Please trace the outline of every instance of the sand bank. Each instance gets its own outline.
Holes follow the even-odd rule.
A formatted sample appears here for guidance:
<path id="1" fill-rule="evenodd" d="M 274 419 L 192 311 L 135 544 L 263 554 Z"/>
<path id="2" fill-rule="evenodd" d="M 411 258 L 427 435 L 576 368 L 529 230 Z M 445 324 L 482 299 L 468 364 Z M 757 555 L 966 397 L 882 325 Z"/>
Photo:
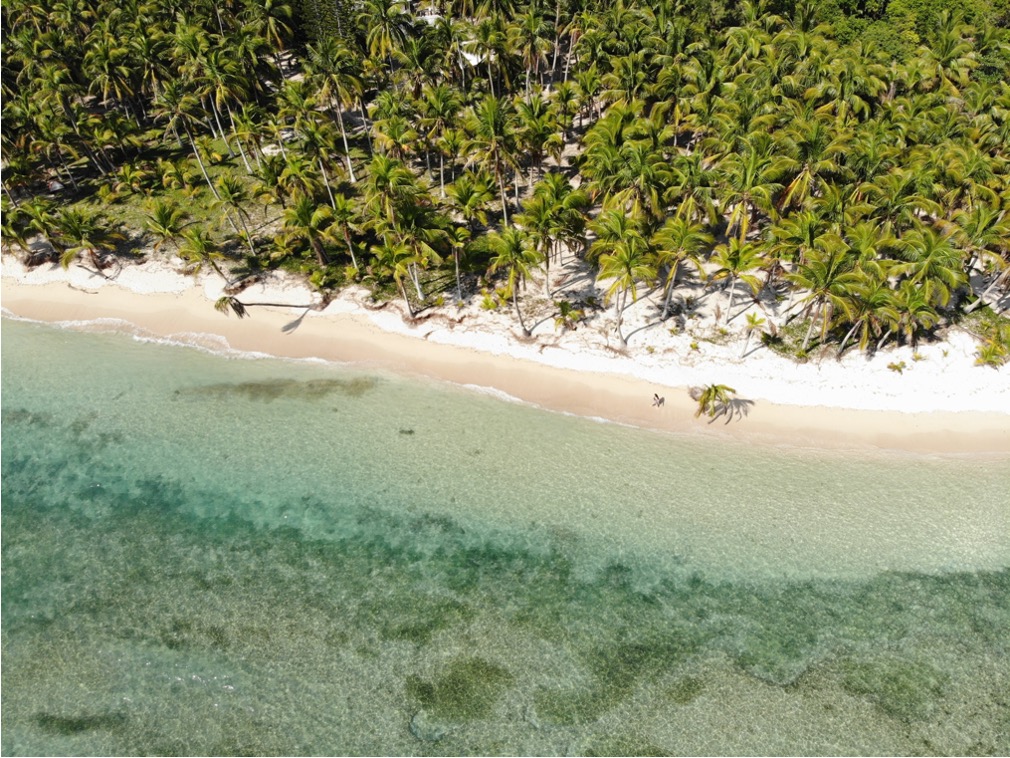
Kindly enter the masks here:
<path id="1" fill-rule="evenodd" d="M 761 348 L 741 360 L 741 344 L 706 345 L 700 350 L 684 342 L 692 337 L 645 329 L 625 353 L 613 349 L 605 329 L 585 326 L 574 332 L 559 333 L 552 322 L 539 325 L 529 340 L 518 335 L 510 313 L 452 306 L 413 325 L 406 324 L 395 303 L 374 311 L 364 290 L 349 289 L 324 310 L 303 308 L 319 297 L 289 278 L 278 277 L 243 292 L 243 302 L 291 303 L 291 307 L 253 307 L 248 318 L 225 317 L 211 307 L 221 288 L 220 278 L 206 277 L 195 283 L 164 261 L 126 268 L 111 282 L 76 266 L 69 271 L 47 266 L 27 272 L 14 258 L 4 256 L 0 305 L 16 316 L 51 322 L 91 322 L 107 318 L 110 328 L 136 328 L 149 335 L 207 347 L 298 358 L 312 357 L 384 368 L 405 374 L 495 389 L 544 408 L 659 430 L 729 436 L 774 444 L 836 448 L 879 448 L 938 453 L 1010 453 L 1010 373 L 974 366 L 973 343 L 968 335 L 955 335 L 946 343 L 921 347 L 919 360 L 895 352 L 869 361 L 862 356 L 798 365 Z M 714 382 L 734 386 L 741 401 L 739 415 L 730 421 L 697 419 L 686 387 Z M 910 368 L 899 374 L 885 364 L 904 359 Z M 652 407 L 653 393 L 666 397 L 664 407 Z"/>

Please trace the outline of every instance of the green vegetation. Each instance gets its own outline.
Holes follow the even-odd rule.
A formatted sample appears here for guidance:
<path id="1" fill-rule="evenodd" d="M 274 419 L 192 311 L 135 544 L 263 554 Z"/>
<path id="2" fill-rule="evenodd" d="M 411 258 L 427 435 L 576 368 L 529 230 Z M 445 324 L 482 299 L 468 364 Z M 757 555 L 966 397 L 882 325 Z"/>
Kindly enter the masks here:
<path id="1" fill-rule="evenodd" d="M 436 717 L 453 721 L 466 721 L 489 716 L 494 706 L 514 680 L 507 670 L 480 658 L 459 658 L 450 663 L 444 672 L 433 683 L 414 676 L 408 676 L 406 686 L 408 698 L 416 701 Z"/>
<path id="2" fill-rule="evenodd" d="M 413 3 L 384 0 L 336 3 L 241 0 L 235 3 L 74 0 L 51 7 L 15 0 L 3 6 L 3 248 L 37 265 L 47 259 L 104 271 L 125 256 L 179 254 L 194 273 L 207 265 L 229 281 L 275 267 L 299 273 L 323 292 L 356 280 L 381 298 L 400 297 L 409 315 L 498 290 L 483 306 L 511 305 L 523 334 L 530 332 L 522 302 L 535 279 L 553 303 L 551 268 L 573 254 L 595 275 L 603 302 L 613 308 L 620 345 L 624 310 L 646 290 L 661 295 L 660 320 L 680 311 L 675 294 L 686 270 L 724 297 L 723 326 L 753 297 L 774 305 L 768 333 L 789 335 L 792 322 L 806 325 L 797 348 L 783 338 L 784 350 L 803 357 L 816 346 L 872 351 L 890 343 L 912 344 L 984 306 L 1004 308 L 1010 292 L 1010 6 L 1006 0 L 968 0 L 953 11 L 943 0 L 772 0 L 737 4 L 718 0 L 605 3 L 591 0 Z M 979 364 L 1000 365 L 1008 360 L 1005 317 L 980 337 Z M 247 304 L 230 291 L 218 308 L 241 316 Z M 557 316 L 563 332 L 582 320 L 574 304 Z"/>

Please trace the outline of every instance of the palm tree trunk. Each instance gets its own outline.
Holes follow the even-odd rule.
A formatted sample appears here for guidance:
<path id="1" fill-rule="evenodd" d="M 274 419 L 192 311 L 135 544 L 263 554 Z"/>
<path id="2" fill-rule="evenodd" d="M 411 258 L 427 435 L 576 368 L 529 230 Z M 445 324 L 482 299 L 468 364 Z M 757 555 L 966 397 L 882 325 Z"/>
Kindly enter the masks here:
<path id="1" fill-rule="evenodd" d="M 994 279 L 976 301 L 966 308 L 965 309 L 965 313 L 971 313 L 979 307 L 985 304 L 985 300 L 993 289 L 994 289 L 1003 282 L 1003 280 L 1010 276 L 1010 268 L 1008 268 Z"/>
<path id="2" fill-rule="evenodd" d="M 551 66 L 551 84 L 556 76 L 556 69 L 559 52 L 561 35 L 558 31 L 558 27 L 560 20 L 561 4 L 560 0 L 556 0 L 556 9 L 555 22 L 554 26 L 556 35 Z"/>
<path id="3" fill-rule="evenodd" d="M 237 205 L 232 207 L 234 207 L 245 235 L 246 242 L 252 256 L 256 257 L 256 251 L 252 241 L 252 239 L 250 231 L 240 208 Z"/>
<path id="4" fill-rule="evenodd" d="M 550 260 L 551 256 L 550 243 L 548 240 L 546 249 L 544 251 L 544 256 L 545 278 L 544 282 L 545 286 L 545 293 L 548 298 L 551 298 L 550 277 Z"/>
<path id="5" fill-rule="evenodd" d="M 877 351 L 881 348 L 889 336 L 890 337 L 893 331 L 892 329 L 888 329 L 886 333 L 881 337 L 876 346 Z"/>
<path id="6" fill-rule="evenodd" d="M 407 295 L 402 279 L 397 278 L 397 283 L 399 287 L 401 295 L 407 307 L 408 313 L 410 318 L 413 319 L 415 314 L 411 303 Z"/>
<path id="7" fill-rule="evenodd" d="M 496 171 L 498 180 L 502 204 L 503 218 L 505 226 L 508 227 L 509 223 L 507 208 L 507 200 L 502 175 L 500 171 Z"/>
<path id="8" fill-rule="evenodd" d="M 676 261 L 668 277 L 666 297 L 665 297 L 661 320 L 665 321 L 668 315 L 669 307 L 671 301 L 674 288 L 679 267 L 679 261 Z"/>
<path id="9" fill-rule="evenodd" d="M 526 326 L 522 314 L 518 301 L 518 288 L 517 283 L 513 283 L 512 292 L 513 302 L 522 331 L 524 336 L 527 337 L 531 336 L 531 333 Z"/>
<path id="10" fill-rule="evenodd" d="M 234 157 L 234 151 L 227 137 L 226 131 L 223 128 L 221 122 L 218 108 L 214 99 L 211 97 L 211 101 L 213 109 L 214 118 L 222 138 L 228 150 L 230 157 Z"/>
<path id="11" fill-rule="evenodd" d="M 419 300 L 424 301 L 425 297 L 422 291 L 419 281 L 419 277 L 416 264 L 412 263 L 409 264 L 409 268 L 411 279 L 414 284 Z"/>
<path id="12" fill-rule="evenodd" d="M 222 199 L 210 178 L 189 127 L 185 125 L 185 130 L 190 143 L 191 148 L 196 158 L 202 174 L 216 200 Z"/>
<path id="13" fill-rule="evenodd" d="M 317 260 L 321 268 L 328 265 L 328 260 L 320 242 L 315 236 L 310 235 L 309 238 L 310 244 L 317 257 Z"/>
<path id="14" fill-rule="evenodd" d="M 3 191 L 6 193 L 12 204 L 15 208 L 19 208 L 19 204 L 10 191 L 5 181 L 0 178 L 0 185 L 2 185 Z"/>
<path id="15" fill-rule="evenodd" d="M 809 342 L 812 335 L 814 324 L 815 326 L 816 318 L 811 316 L 807 331 L 803 340 L 802 348 L 805 352 L 808 348 Z"/>
<path id="16" fill-rule="evenodd" d="M 621 347 L 624 348 L 627 346 L 627 342 L 621 330 L 623 319 L 624 304 L 627 296 L 627 289 L 624 289 L 621 294 L 616 303 L 617 310 L 616 317 L 617 315 L 616 331 L 619 341 Z"/>
<path id="17" fill-rule="evenodd" d="M 335 210 L 336 208 L 335 201 L 325 168 L 324 163 L 321 156 L 317 160 L 318 162 L 331 205 Z"/>
<path id="18" fill-rule="evenodd" d="M 735 287 L 736 277 L 732 276 L 730 279 L 730 293 L 729 302 L 727 307 L 726 318 L 725 322 L 727 325 L 730 319 L 734 300 L 735 291 Z"/>
<path id="19" fill-rule="evenodd" d="M 864 321 L 861 319 L 855 323 L 845 336 L 842 341 L 838 351 L 838 355 L 841 356 L 848 342 L 862 323 Z"/>
<path id="20" fill-rule="evenodd" d="M 440 167 L 439 165 L 440 173 L 440 196 L 443 200 L 446 196 L 445 190 L 444 169 L 444 154 L 440 151 L 439 157 L 440 159 Z"/>
<path id="21" fill-rule="evenodd" d="M 360 271 L 356 258 L 348 229 L 345 225 L 342 225 L 342 229 L 345 241 L 347 245 L 349 253 L 352 259 L 352 262 L 356 271 Z"/>
<path id="22" fill-rule="evenodd" d="M 235 126 L 235 120 L 230 108 L 226 101 L 225 105 L 231 125 L 232 133 L 239 150 L 242 159 L 248 174 L 252 175 L 253 171 L 242 144 L 242 140 L 238 135 Z"/>
<path id="23" fill-rule="evenodd" d="M 453 250 L 455 269 L 455 274 L 457 290 L 457 302 L 462 302 L 460 271 L 459 251 L 458 247 Z"/>
<path id="24" fill-rule="evenodd" d="M 345 150 L 345 155 L 349 176 L 352 183 L 356 183 L 356 178 L 354 174 L 350 155 L 350 151 L 344 123 L 339 105 L 335 109 L 337 114 L 338 122 Z"/>

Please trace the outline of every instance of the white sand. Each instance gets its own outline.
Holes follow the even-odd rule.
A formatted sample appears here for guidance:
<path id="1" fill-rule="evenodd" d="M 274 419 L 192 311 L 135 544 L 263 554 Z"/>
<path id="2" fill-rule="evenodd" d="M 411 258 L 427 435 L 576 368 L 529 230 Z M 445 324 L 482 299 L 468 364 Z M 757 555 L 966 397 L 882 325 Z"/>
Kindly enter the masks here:
<path id="1" fill-rule="evenodd" d="M 531 282 L 524 299 L 533 338 L 523 339 L 511 303 L 490 311 L 481 308 L 479 295 L 463 308 L 448 304 L 407 325 L 399 301 L 377 309 L 365 289 L 348 288 L 324 310 L 253 307 L 245 320 L 222 316 L 211 307 L 224 285 L 213 271 L 195 280 L 183 274 L 182 261 L 158 260 L 122 268 L 110 281 L 76 265 L 66 271 L 50 264 L 29 271 L 13 256 L 2 257 L 2 306 L 15 315 L 49 321 L 84 321 L 116 317 L 156 335 L 206 345 L 227 345 L 234 349 L 279 355 L 374 363 L 397 370 L 495 389 L 548 408 L 660 429 L 760 437 L 789 444 L 852 447 L 871 446 L 935 452 L 1010 452 L 1010 370 L 975 366 L 975 339 L 956 330 L 942 343 L 920 345 L 915 358 L 911 348 L 886 349 L 870 359 L 852 349 L 841 362 L 831 357 L 799 364 L 774 354 L 753 337 L 746 358 L 740 358 L 746 317 L 737 314 L 725 328 L 714 318 L 727 299 L 723 293 L 697 294 L 703 304 L 675 335 L 669 332 L 676 319 L 654 323 L 659 293 L 647 294 L 626 310 L 624 333 L 630 336 L 627 351 L 617 351 L 613 308 L 595 311 L 574 331 L 557 329 L 541 282 Z M 695 419 L 687 387 L 712 383 L 733 386 L 748 413 L 727 423 Z M 319 302 L 320 296 L 292 277 L 275 275 L 240 294 L 244 303 L 283 303 L 300 306 Z M 582 273 L 572 266 L 552 274 L 552 283 Z M 653 391 L 667 397 L 664 408 L 652 408 Z M 900 374 L 887 366 L 902 361 L 906 367 Z M 591 289 L 552 298 L 585 296 Z"/>

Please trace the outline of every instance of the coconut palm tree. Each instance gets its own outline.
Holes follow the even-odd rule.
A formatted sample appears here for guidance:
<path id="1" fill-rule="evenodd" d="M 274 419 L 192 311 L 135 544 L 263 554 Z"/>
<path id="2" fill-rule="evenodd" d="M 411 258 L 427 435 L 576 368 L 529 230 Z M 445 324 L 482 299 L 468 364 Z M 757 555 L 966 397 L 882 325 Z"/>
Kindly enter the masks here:
<path id="1" fill-rule="evenodd" d="M 482 174 L 466 171 L 451 185 L 447 189 L 449 200 L 449 207 L 461 216 L 466 223 L 471 234 L 475 234 L 477 224 L 486 225 L 488 221 L 486 212 L 495 195 L 490 180 Z"/>
<path id="2" fill-rule="evenodd" d="M 616 324 L 615 330 L 622 348 L 627 347 L 627 341 L 621 329 L 624 311 L 627 306 L 627 297 L 630 292 L 633 304 L 638 298 L 638 284 L 655 279 L 656 271 L 651 253 L 642 236 L 635 235 L 617 241 L 608 252 L 601 255 L 598 280 L 612 280 L 606 292 L 606 301 L 613 300 L 615 304 Z"/>
<path id="3" fill-rule="evenodd" d="M 436 144 L 444 138 L 446 132 L 454 121 L 459 111 L 461 104 L 458 94 L 451 88 L 444 84 L 433 87 L 429 86 L 424 91 L 424 98 L 422 109 L 421 124 L 425 130 L 425 135 L 429 144 Z M 439 176 L 440 196 L 445 199 L 445 153 L 439 150 Z"/>
<path id="4" fill-rule="evenodd" d="M 347 44 L 338 37 L 323 37 L 314 44 L 307 47 L 309 58 L 308 72 L 318 83 L 321 99 L 329 104 L 330 111 L 335 115 L 341 135 L 348 174 L 352 183 L 356 182 L 343 112 L 357 102 L 363 92 L 363 85 L 357 57 Z"/>
<path id="5" fill-rule="evenodd" d="M 478 165 L 486 170 L 494 179 L 499 189 L 504 221 L 508 226 L 508 203 L 505 190 L 504 177 L 506 169 L 517 167 L 514 112 L 507 100 L 491 96 L 487 96 L 475 105 L 468 120 L 467 127 L 471 137 L 464 150 L 469 156 L 468 163 Z"/>
<path id="6" fill-rule="evenodd" d="M 725 413 L 731 407 L 732 395 L 736 395 L 736 390 L 726 385 L 718 384 L 711 384 L 703 387 L 694 387 L 690 392 L 691 397 L 697 402 L 698 407 L 694 415 L 698 417 L 705 414 L 712 418 Z"/>
<path id="7" fill-rule="evenodd" d="M 821 342 L 825 341 L 834 309 L 844 310 L 852 287 L 860 280 L 853 270 L 853 260 L 847 253 L 841 240 L 835 239 L 824 243 L 819 249 L 808 256 L 807 261 L 798 265 L 796 271 L 786 275 L 787 280 L 809 292 L 802 301 L 805 307 L 804 311 L 812 316 L 801 347 L 804 351 L 808 349 L 814 327 L 819 317 L 821 324 Z"/>
<path id="8" fill-rule="evenodd" d="M 753 295 L 757 295 L 762 286 L 760 279 L 750 272 L 760 267 L 763 262 L 762 248 L 756 243 L 746 243 L 736 238 L 731 238 L 727 243 L 717 246 L 711 260 L 718 267 L 709 277 L 710 281 L 728 280 L 729 300 L 727 305 L 724 324 L 731 320 L 736 288 L 736 282 L 741 281 L 747 285 Z"/>
<path id="9" fill-rule="evenodd" d="M 703 274 L 701 254 L 712 245 L 713 237 L 699 224 L 690 222 L 684 218 L 675 216 L 667 219 L 663 226 L 651 237 L 651 244 L 656 253 L 656 265 L 658 270 L 666 269 L 664 284 L 665 292 L 661 320 L 666 320 L 680 267 L 685 262 L 691 263 L 699 273 Z"/>
<path id="10" fill-rule="evenodd" d="M 331 207 L 326 205 L 317 205 L 313 199 L 301 194 L 292 205 L 284 210 L 281 235 L 284 240 L 290 242 L 307 242 L 316 257 L 319 267 L 325 267 L 330 263 L 324 248 L 324 243 L 332 241 L 333 212 Z"/>
<path id="11" fill-rule="evenodd" d="M 519 303 L 519 290 L 529 277 L 531 268 L 535 263 L 535 254 L 529 246 L 527 236 L 523 230 L 515 227 L 506 227 L 499 231 L 493 232 L 488 236 L 486 244 L 493 256 L 491 262 L 491 272 L 505 270 L 507 274 L 507 283 L 523 335 L 528 338 L 531 334 L 525 323 Z"/>
<path id="12" fill-rule="evenodd" d="M 115 240 L 123 239 L 123 235 L 110 229 L 107 221 L 102 214 L 76 207 L 62 209 L 56 217 L 56 224 L 62 243 L 60 263 L 65 270 L 79 256 L 83 255 L 89 259 L 97 272 L 101 273 L 104 266 L 103 255 L 113 248 Z"/>
<path id="13" fill-rule="evenodd" d="M 894 266 L 891 272 L 907 276 L 912 283 L 922 288 L 928 302 L 934 305 L 946 306 L 949 301 L 953 290 L 967 283 L 967 277 L 962 267 L 961 255 L 952 243 L 950 235 L 942 235 L 929 228 L 923 228 L 910 231 L 903 235 L 898 244 L 898 255 L 904 262 Z"/>
<path id="14" fill-rule="evenodd" d="M 171 240 L 178 249 L 178 239 L 181 235 L 185 225 L 186 214 L 174 204 L 157 198 L 153 203 L 145 225 L 148 231 L 157 238 L 153 248 L 156 252 L 161 245 Z"/>
<path id="15" fill-rule="evenodd" d="M 201 227 L 191 227 L 182 233 L 183 242 L 178 249 L 179 256 L 192 265 L 191 273 L 195 276 L 199 274 L 204 264 L 209 264 L 219 276 L 227 282 L 229 278 L 221 268 L 219 262 L 225 258 L 218 243 L 212 237 L 208 231 Z"/>

